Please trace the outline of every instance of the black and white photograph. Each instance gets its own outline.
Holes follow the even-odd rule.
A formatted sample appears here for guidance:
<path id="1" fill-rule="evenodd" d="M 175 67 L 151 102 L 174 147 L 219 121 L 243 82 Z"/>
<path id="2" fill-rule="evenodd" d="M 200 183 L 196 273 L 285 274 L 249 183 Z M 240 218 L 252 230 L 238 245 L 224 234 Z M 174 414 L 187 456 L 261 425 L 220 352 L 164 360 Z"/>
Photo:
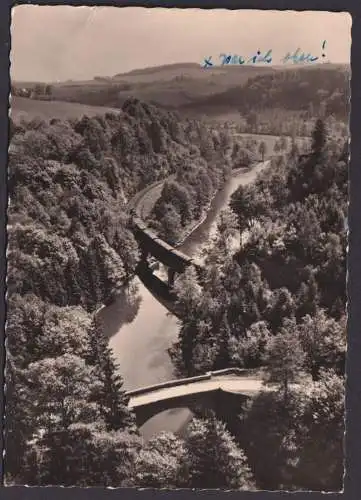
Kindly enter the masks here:
<path id="1" fill-rule="evenodd" d="M 12 9 L 8 173 L 5 455 L 4 464 L 5 485 L 39 486 L 339 492 L 343 489 L 345 414 L 345 363 L 347 344 L 347 302 L 346 287 L 350 88 L 351 16 L 345 13 L 251 10 L 46 6 L 24 5 Z"/>

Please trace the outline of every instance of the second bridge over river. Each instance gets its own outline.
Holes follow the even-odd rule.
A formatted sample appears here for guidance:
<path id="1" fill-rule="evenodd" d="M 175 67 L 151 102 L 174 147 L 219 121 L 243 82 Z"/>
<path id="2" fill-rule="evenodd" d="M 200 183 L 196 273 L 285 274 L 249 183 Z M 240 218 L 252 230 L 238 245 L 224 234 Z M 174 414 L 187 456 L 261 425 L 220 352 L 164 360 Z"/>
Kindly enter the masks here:
<path id="1" fill-rule="evenodd" d="M 196 260 L 190 257 L 168 244 L 149 229 L 139 216 L 133 214 L 132 225 L 133 232 L 140 246 L 142 255 L 142 261 L 145 262 L 149 255 L 151 256 L 163 264 L 168 268 L 168 285 L 172 287 L 175 275 L 183 273 L 188 266 L 194 266 L 201 272 L 201 266 Z"/>

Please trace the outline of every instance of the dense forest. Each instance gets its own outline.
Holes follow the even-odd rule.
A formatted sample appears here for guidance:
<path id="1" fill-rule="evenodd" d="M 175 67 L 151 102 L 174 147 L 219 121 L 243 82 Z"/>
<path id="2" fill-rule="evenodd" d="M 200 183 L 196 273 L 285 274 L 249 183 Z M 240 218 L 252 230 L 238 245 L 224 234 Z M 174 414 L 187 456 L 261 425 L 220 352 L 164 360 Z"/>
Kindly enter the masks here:
<path id="1" fill-rule="evenodd" d="M 299 154 L 295 146 L 288 155 L 283 154 L 272 160 L 271 167 L 263 171 L 253 185 L 239 187 L 232 197 L 230 209 L 221 215 L 216 238 L 206 256 L 206 266 L 203 277 L 198 277 L 193 269 L 188 270 L 174 283 L 181 313 L 179 338 L 171 353 L 180 375 L 189 376 L 231 366 L 261 370 L 266 384 L 272 384 L 278 388 L 275 392 L 261 392 L 251 404 L 239 409 L 239 417 L 230 423 L 238 444 L 245 451 L 258 486 L 263 489 L 288 489 L 337 490 L 342 489 L 344 414 L 344 373 L 346 342 L 346 228 L 348 177 L 348 146 L 329 139 L 323 121 L 317 120 L 309 154 Z M 234 238 L 239 240 L 238 250 L 234 251 Z"/>
<path id="2" fill-rule="evenodd" d="M 350 73 L 348 68 L 324 64 L 313 67 L 281 70 L 256 76 L 247 80 L 242 86 L 236 86 L 226 91 L 207 97 L 192 104 L 192 108 L 201 108 L 209 110 L 226 107 L 236 109 L 243 113 L 247 113 L 251 111 L 259 112 L 265 109 L 279 109 L 309 112 L 310 117 L 317 115 L 324 117 L 331 116 L 346 122 L 348 116 L 350 91 L 349 86 L 349 79 Z"/>
<path id="3" fill-rule="evenodd" d="M 121 112 L 100 117 L 62 121 L 58 120 L 11 123 L 11 141 L 9 153 L 8 268 L 7 288 L 6 448 L 5 465 L 7 484 L 101 486 L 150 485 L 156 481 L 162 486 L 191 485 L 244 488 L 252 486 L 253 481 L 245 455 L 227 429 L 211 415 L 194 421 L 186 439 L 181 440 L 165 434 L 155 437 L 152 447 L 142 442 L 123 388 L 123 382 L 95 312 L 104 304 L 108 304 L 118 295 L 131 304 L 135 315 L 138 305 L 133 277 L 138 259 L 137 244 L 128 228 L 127 201 L 136 192 L 148 184 L 199 164 L 199 176 L 204 170 L 225 175 L 219 165 L 229 165 L 229 152 L 234 150 L 232 141 L 224 130 L 221 143 L 216 143 L 210 130 L 193 121 L 181 122 L 177 116 L 132 99 L 125 103 Z M 200 458 L 206 456 L 213 442 L 214 450 L 221 446 L 223 465 L 220 469 L 215 453 L 205 464 Z M 210 144 L 214 144 L 212 158 L 206 155 Z M 209 472 L 217 470 L 216 477 Z"/>

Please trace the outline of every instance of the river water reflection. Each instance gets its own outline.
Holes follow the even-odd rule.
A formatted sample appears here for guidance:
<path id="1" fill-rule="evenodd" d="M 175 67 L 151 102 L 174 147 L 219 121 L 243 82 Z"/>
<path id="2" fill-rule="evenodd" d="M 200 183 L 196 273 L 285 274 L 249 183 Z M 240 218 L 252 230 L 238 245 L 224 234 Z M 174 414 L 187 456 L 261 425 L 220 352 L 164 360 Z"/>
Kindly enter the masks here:
<path id="1" fill-rule="evenodd" d="M 105 334 L 110 337 L 110 347 L 112 348 L 124 381 L 124 388 L 128 390 L 161 382 L 175 378 L 171 361 L 167 350 L 177 338 L 179 326 L 177 318 L 171 315 L 167 311 L 152 295 L 138 279 L 140 304 L 138 312 L 133 321 L 124 325 L 124 299 L 120 299 L 100 312 Z M 251 171 L 241 173 L 231 178 L 215 198 L 205 221 L 194 231 L 181 246 L 180 250 L 189 255 L 198 257 L 209 242 L 216 229 L 218 215 L 228 204 L 231 195 L 239 185 L 251 182 L 255 179 L 257 173 L 266 165 L 261 163 Z M 183 428 L 192 415 L 188 409 L 166 411 L 150 419 L 141 429 L 142 434 L 145 439 L 162 430 L 177 432 Z"/>

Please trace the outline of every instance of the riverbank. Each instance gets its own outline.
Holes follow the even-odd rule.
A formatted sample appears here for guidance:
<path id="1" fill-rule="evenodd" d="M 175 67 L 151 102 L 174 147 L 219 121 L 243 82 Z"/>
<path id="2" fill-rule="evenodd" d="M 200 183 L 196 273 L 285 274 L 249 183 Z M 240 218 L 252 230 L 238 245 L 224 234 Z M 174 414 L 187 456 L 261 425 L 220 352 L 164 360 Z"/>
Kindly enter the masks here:
<path id="1" fill-rule="evenodd" d="M 181 239 L 177 241 L 177 242 L 173 244 L 174 248 L 178 248 L 190 237 L 192 233 L 196 230 L 204 223 L 208 216 L 209 210 L 210 210 L 219 190 L 217 190 L 212 196 L 208 204 L 205 206 L 199 219 L 190 223 L 186 229 L 185 229 Z M 242 167 L 237 169 L 232 170 L 231 177 L 236 177 L 241 173 L 252 169 L 247 169 L 246 167 Z M 224 187 L 222 186 L 221 190 Z"/>

